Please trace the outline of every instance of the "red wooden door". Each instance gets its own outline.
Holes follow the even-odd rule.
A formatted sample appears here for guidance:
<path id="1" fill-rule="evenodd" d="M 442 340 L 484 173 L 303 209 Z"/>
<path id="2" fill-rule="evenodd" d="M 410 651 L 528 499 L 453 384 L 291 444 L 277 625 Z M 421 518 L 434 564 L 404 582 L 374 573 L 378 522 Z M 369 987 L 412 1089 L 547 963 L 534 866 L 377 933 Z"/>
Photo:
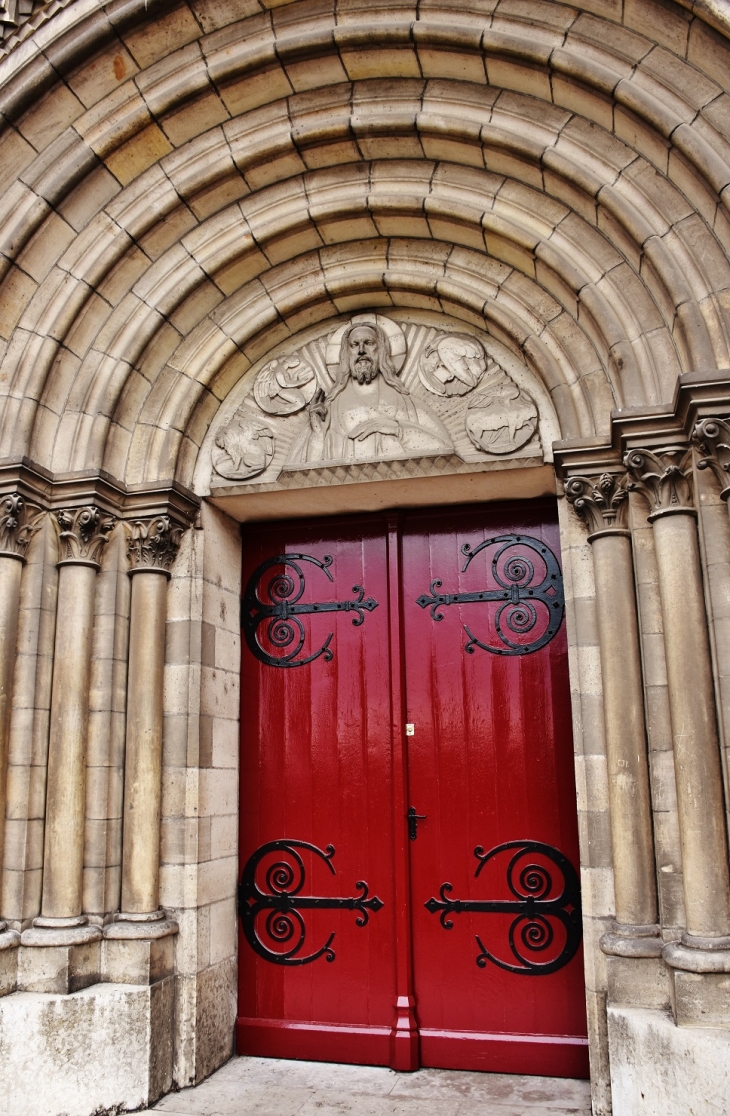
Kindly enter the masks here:
<path id="1" fill-rule="evenodd" d="M 406 659 L 407 720 L 414 728 L 408 739 L 409 803 L 424 817 L 410 846 L 415 988 L 422 1065 L 569 1076 L 587 1076 L 587 1050 L 578 882 L 574 867 L 579 864 L 570 707 L 557 526 L 552 508 L 536 504 L 408 516 L 403 535 L 403 606 Z"/>
<path id="2" fill-rule="evenodd" d="M 587 1073 L 579 911 L 577 834 L 565 638 L 554 507 L 535 505 L 257 526 L 245 532 L 243 584 L 241 835 L 238 1051 L 265 1055 L 386 1064 L 405 1070 L 425 1065 L 571 1075 Z M 475 548 L 496 535 L 520 535 L 520 546 L 497 544 Z M 424 816 L 409 841 L 408 805 Z M 470 592 L 467 602 L 431 599 Z M 462 909 L 450 901 L 481 903 L 483 909 Z M 511 847 L 488 857 L 491 849 L 511 841 Z M 479 599 L 502 591 L 508 600 Z"/>
<path id="3" fill-rule="evenodd" d="M 239 966 L 238 1049 L 252 1054 L 388 1064 L 395 995 L 393 854 L 389 629 L 386 541 L 381 524 L 331 522 L 323 528 L 300 523 L 246 530 L 243 577 L 242 748 L 240 831 L 242 933 Z"/>

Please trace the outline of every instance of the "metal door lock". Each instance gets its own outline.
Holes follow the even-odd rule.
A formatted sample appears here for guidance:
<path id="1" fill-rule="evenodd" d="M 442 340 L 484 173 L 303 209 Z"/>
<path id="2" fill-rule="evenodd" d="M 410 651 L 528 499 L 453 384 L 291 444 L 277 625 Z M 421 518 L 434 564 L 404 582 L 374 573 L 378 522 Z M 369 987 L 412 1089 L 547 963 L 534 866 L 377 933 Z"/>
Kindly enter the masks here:
<path id="1" fill-rule="evenodd" d="M 418 815 L 414 806 L 408 808 L 407 814 L 409 837 L 410 840 L 416 840 L 417 834 L 418 820 L 426 820 L 426 815 Z"/>

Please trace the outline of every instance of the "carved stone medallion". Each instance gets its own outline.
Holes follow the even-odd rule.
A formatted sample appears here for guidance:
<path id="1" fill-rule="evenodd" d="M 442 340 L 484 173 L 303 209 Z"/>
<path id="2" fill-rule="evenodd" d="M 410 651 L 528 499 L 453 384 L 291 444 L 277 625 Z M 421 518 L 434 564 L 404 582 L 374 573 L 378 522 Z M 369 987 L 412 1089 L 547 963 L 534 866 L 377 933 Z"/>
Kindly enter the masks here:
<path id="1" fill-rule="evenodd" d="M 440 333 L 427 345 L 419 363 L 419 374 L 421 380 L 428 390 L 440 396 L 462 396 L 473 390 L 479 383 L 485 372 L 488 359 L 481 344 L 477 339 L 463 335 Z"/>
<path id="2" fill-rule="evenodd" d="M 214 474 L 223 480 L 292 486 L 285 478 L 318 470 L 320 476 L 354 468 L 408 468 L 406 475 L 422 475 L 481 467 L 511 456 L 543 456 L 538 430 L 539 410 L 526 385 L 536 382 L 522 362 L 509 356 L 501 345 L 444 318 L 432 326 L 424 313 L 393 312 L 392 316 L 377 312 L 359 313 L 346 320 L 314 327 L 288 346 L 276 351 L 258 366 L 231 399 L 237 409 L 225 406 L 211 434 L 209 458 Z"/>
<path id="3" fill-rule="evenodd" d="M 273 458 L 275 445 L 273 433 L 269 427 L 242 414 L 237 416 L 216 435 L 212 461 L 215 469 L 221 476 L 234 480 L 245 480 L 256 476 L 264 471 Z"/>
<path id="4" fill-rule="evenodd" d="M 309 364 L 302 362 L 296 353 L 291 356 L 269 361 L 260 371 L 254 384 L 254 397 L 259 407 L 268 414 L 284 415 L 293 414 L 299 411 L 309 403 L 317 388 L 315 372 Z"/>
<path id="5" fill-rule="evenodd" d="M 476 447 L 490 454 L 501 455 L 513 453 L 527 443 L 533 436 L 537 428 L 538 414 L 535 404 L 528 394 L 517 386 L 496 362 L 492 362 L 488 372 L 481 382 L 479 392 L 470 398 L 465 421 L 467 433 Z"/>

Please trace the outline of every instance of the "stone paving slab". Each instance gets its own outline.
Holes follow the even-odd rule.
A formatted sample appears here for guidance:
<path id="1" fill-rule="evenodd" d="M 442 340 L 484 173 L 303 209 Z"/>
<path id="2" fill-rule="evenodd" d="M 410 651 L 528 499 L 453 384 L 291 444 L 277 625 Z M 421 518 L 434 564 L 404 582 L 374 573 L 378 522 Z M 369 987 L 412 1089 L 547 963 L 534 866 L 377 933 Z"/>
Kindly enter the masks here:
<path id="1" fill-rule="evenodd" d="M 401 1074 L 387 1068 L 245 1057 L 235 1057 L 199 1086 L 166 1096 L 150 1111 L 168 1116 L 362 1116 L 590 1116 L 590 1084 L 580 1080 L 427 1069 Z"/>

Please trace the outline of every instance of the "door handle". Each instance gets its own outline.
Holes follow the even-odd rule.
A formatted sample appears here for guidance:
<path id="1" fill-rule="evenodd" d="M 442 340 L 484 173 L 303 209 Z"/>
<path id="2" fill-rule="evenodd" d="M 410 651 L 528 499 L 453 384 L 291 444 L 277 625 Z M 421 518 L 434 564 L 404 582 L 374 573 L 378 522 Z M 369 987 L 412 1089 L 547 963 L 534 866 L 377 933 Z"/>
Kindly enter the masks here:
<path id="1" fill-rule="evenodd" d="M 416 840 L 417 834 L 418 820 L 426 820 L 426 815 L 418 815 L 415 807 L 411 806 L 407 811 L 407 815 L 409 838 L 411 840 Z"/>

